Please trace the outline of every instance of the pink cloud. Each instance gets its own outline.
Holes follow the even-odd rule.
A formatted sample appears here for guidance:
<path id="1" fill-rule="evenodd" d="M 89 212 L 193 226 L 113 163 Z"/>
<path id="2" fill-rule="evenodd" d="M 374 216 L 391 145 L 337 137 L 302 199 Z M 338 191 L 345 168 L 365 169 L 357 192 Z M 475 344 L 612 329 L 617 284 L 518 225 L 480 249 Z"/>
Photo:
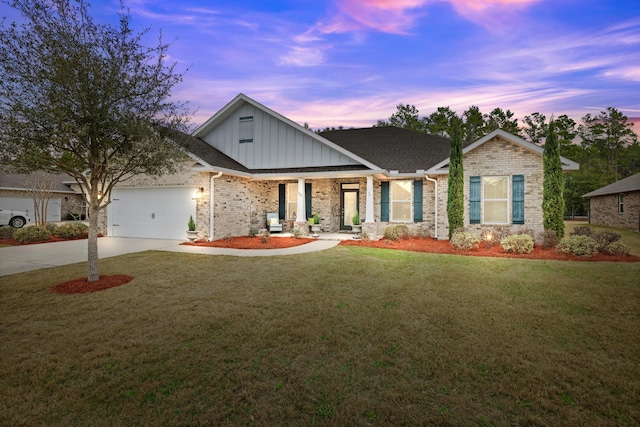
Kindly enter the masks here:
<path id="1" fill-rule="evenodd" d="M 319 25 L 320 31 L 324 33 L 339 33 L 363 30 L 371 30 L 395 34 L 403 34 L 408 32 L 416 20 L 425 14 L 424 6 L 438 2 L 449 2 L 459 14 L 472 21 L 481 23 L 486 20 L 493 21 L 498 19 L 492 14 L 515 11 L 541 0 L 337 0 L 336 5 L 338 12 L 327 22 Z"/>

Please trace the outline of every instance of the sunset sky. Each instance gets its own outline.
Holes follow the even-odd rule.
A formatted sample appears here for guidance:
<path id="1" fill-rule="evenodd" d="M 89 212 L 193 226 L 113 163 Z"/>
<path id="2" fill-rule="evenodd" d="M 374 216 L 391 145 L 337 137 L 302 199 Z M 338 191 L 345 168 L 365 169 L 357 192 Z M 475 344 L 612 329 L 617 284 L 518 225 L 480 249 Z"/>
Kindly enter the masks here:
<path id="1" fill-rule="evenodd" d="M 640 117 L 640 1 L 636 0 L 256 0 L 124 0 L 131 12 L 134 29 L 152 28 L 146 44 L 154 43 L 160 29 L 165 41 L 174 41 L 169 51 L 179 70 L 189 69 L 173 97 L 189 101 L 192 108 L 198 108 L 193 121 L 197 126 L 241 92 L 295 121 L 316 128 L 328 126 L 366 127 L 393 114 L 398 103 L 413 104 L 426 116 L 440 106 L 449 106 L 460 114 L 471 105 L 478 105 L 485 114 L 495 107 L 510 109 L 519 117 L 538 111 L 548 116 L 566 114 L 577 120 L 587 113 L 595 114 L 609 106 L 617 108 L 630 117 Z M 91 13 L 98 21 L 117 23 L 117 0 L 93 0 Z M 4 4 L 0 6 L 0 15 L 11 15 Z"/>

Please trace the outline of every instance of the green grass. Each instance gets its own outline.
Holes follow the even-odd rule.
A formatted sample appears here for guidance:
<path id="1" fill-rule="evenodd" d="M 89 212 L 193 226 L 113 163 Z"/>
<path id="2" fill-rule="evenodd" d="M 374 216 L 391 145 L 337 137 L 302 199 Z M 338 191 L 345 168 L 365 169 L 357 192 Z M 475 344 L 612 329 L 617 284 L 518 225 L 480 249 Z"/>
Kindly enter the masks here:
<path id="1" fill-rule="evenodd" d="M 47 292 L 51 285 L 86 274 L 83 264 L 0 277 L 0 425 L 365 425 L 637 425 L 640 421 L 640 263 L 564 262 L 437 255 L 352 247 L 337 247 L 327 251 L 297 256 L 242 258 L 156 252 L 145 252 L 101 260 L 101 274 L 128 274 L 136 278 L 124 286 L 90 294 L 60 295 Z"/>

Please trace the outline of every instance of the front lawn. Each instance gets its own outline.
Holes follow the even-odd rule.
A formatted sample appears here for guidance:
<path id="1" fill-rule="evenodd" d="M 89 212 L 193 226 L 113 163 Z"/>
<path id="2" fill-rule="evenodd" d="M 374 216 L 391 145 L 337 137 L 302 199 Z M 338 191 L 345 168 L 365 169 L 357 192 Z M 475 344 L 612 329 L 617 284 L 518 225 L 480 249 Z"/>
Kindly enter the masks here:
<path id="1" fill-rule="evenodd" d="M 0 277 L 1 349 L 0 366 L 0 425 L 373 425 L 638 425 L 640 416 L 640 263 L 601 263 L 464 257 L 356 247 L 340 247 L 304 255 L 246 258 L 155 252 L 145 252 L 100 260 L 101 274 L 128 274 L 135 279 L 123 286 L 89 294 L 65 295 L 50 293 L 49 286 L 86 275 L 85 263 Z"/>

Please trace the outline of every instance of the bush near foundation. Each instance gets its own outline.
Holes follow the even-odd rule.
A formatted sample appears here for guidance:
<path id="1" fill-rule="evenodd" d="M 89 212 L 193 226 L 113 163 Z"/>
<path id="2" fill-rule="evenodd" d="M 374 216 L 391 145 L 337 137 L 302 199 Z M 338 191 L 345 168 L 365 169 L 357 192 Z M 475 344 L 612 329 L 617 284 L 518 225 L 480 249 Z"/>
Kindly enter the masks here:
<path id="1" fill-rule="evenodd" d="M 450 243 L 459 250 L 468 251 L 474 248 L 478 247 L 480 239 L 476 234 L 466 231 L 457 231 L 452 234 L 452 236 Z"/>
<path id="2" fill-rule="evenodd" d="M 1 226 L 0 229 L 0 238 L 5 239 L 10 239 L 14 238 L 15 233 L 17 229 L 13 227 L 6 225 L 8 226 Z"/>
<path id="3" fill-rule="evenodd" d="M 24 227 L 16 231 L 14 237 L 19 243 L 29 243 L 33 242 L 46 241 L 51 238 L 51 234 L 45 227 L 39 226 L 31 226 L 27 227 Z"/>
<path id="4" fill-rule="evenodd" d="M 532 252 L 534 248 L 534 240 L 532 236 L 528 234 L 515 234 L 506 237 L 500 241 L 501 246 L 506 252 L 510 253 L 527 254 Z"/>
<path id="5" fill-rule="evenodd" d="M 88 235 L 89 227 L 83 223 L 77 222 L 73 222 L 71 223 L 67 223 L 57 227 L 53 233 L 55 235 L 62 238 L 73 238 L 84 237 Z"/>
<path id="6" fill-rule="evenodd" d="M 538 241 L 542 249 L 550 249 L 555 247 L 558 245 L 558 241 L 557 234 L 555 230 L 545 230 L 538 234 Z"/>
<path id="7" fill-rule="evenodd" d="M 583 257 L 590 257 L 598 253 L 598 243 L 591 237 L 584 235 L 571 235 L 563 238 L 559 243 L 558 248 L 561 252 Z"/>
<path id="8" fill-rule="evenodd" d="M 396 241 L 409 235 L 409 228 L 405 225 L 395 225 L 386 227 L 384 234 L 384 238 Z"/>
<path id="9" fill-rule="evenodd" d="M 616 241 L 607 245 L 603 252 L 604 252 L 610 255 L 627 256 L 630 254 L 630 248 L 622 242 Z"/>

